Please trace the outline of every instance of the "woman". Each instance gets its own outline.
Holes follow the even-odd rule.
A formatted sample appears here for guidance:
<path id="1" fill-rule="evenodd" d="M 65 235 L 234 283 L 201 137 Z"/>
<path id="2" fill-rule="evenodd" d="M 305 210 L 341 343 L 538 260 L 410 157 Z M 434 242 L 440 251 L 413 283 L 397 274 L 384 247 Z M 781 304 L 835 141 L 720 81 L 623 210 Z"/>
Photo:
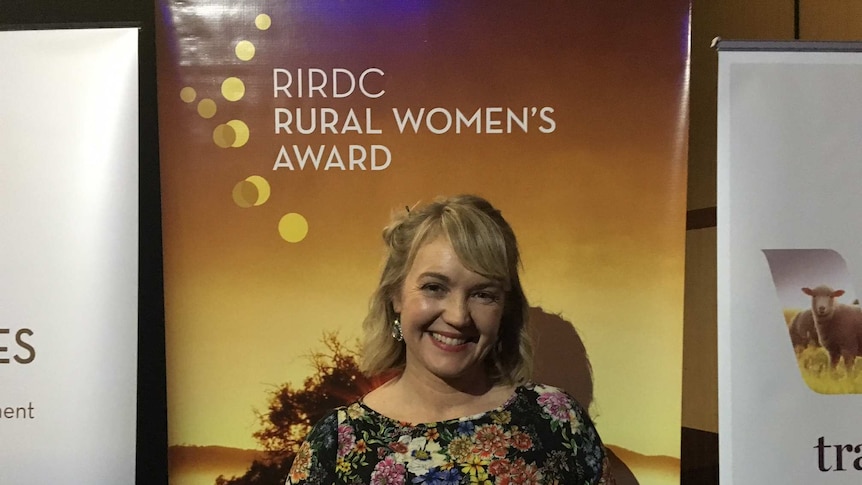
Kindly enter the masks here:
<path id="1" fill-rule="evenodd" d="M 530 383 L 532 355 L 527 326 L 528 305 L 519 280 L 519 254 L 514 233 L 499 211 L 482 198 L 466 195 L 436 201 L 420 209 L 400 213 L 383 232 L 389 254 L 364 324 L 365 338 L 362 350 L 362 371 L 371 376 L 392 376 L 389 380 L 352 405 L 332 411 L 314 427 L 297 454 L 286 484 L 368 483 L 373 484 L 446 484 L 469 483 L 496 484 L 546 483 L 577 484 L 612 483 L 602 442 L 585 412 L 569 395 L 553 387 Z"/>

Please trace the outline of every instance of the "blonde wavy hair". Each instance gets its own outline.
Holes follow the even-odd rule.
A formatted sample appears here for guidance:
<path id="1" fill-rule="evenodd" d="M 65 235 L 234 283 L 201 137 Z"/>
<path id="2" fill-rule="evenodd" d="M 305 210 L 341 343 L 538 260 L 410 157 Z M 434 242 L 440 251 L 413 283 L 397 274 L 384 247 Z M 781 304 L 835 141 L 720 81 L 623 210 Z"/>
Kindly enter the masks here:
<path id="1" fill-rule="evenodd" d="M 495 382 L 519 384 L 531 379 L 533 367 L 532 345 L 528 327 L 528 304 L 519 279 L 520 257 L 514 232 L 499 211 L 483 198 L 473 195 L 461 195 L 439 199 L 422 207 L 397 212 L 382 233 L 387 247 L 387 255 L 378 286 L 372 296 L 369 311 L 363 323 L 364 337 L 359 368 L 368 376 L 379 376 L 404 369 L 406 356 L 404 343 L 392 338 L 392 325 L 397 315 L 391 303 L 400 290 L 412 265 L 419 248 L 441 236 L 446 236 L 463 266 L 476 273 L 502 283 L 505 290 L 504 305 L 497 345 L 486 363 L 489 377 Z"/>

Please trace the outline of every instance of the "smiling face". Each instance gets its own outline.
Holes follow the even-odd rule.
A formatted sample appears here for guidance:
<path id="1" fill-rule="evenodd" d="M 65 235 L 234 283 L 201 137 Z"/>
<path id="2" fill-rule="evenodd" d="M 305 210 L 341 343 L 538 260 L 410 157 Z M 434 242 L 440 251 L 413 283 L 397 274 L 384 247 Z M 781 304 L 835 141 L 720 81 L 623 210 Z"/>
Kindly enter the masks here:
<path id="1" fill-rule="evenodd" d="M 405 375 L 439 379 L 456 386 L 484 386 L 489 384 L 485 361 L 496 345 L 504 306 L 504 290 L 501 283 L 471 271 L 462 264 L 450 242 L 444 237 L 438 237 L 420 248 L 399 292 L 392 301 L 394 310 L 399 313 L 406 349 Z"/>

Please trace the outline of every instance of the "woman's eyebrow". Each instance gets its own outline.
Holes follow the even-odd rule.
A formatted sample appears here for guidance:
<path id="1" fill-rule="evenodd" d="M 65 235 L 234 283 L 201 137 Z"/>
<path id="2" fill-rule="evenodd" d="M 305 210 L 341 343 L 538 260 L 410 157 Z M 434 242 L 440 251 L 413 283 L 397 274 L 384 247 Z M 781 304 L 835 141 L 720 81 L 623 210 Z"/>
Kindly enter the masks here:
<path id="1" fill-rule="evenodd" d="M 420 273 L 419 278 L 428 277 L 438 279 L 448 283 L 451 281 L 449 277 L 441 273 L 430 271 Z"/>
<path id="2" fill-rule="evenodd" d="M 499 289 L 503 289 L 503 283 L 488 278 L 487 281 L 480 282 L 471 286 L 470 289 L 473 290 L 489 288 Z M 447 275 L 432 271 L 427 271 L 420 274 L 418 278 L 433 278 L 448 284 L 451 283 L 451 279 Z"/>
<path id="3" fill-rule="evenodd" d="M 493 280 L 489 280 L 489 281 L 476 284 L 471 287 L 472 290 L 485 289 L 491 288 L 501 290 L 503 289 L 503 285 L 498 282 Z"/>

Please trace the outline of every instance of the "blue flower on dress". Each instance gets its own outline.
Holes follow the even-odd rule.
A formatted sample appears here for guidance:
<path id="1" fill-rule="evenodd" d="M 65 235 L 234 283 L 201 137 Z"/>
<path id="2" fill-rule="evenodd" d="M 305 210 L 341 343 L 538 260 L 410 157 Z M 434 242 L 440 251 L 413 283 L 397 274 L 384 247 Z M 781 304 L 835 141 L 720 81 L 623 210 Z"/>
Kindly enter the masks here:
<path id="1" fill-rule="evenodd" d="M 461 479 L 461 475 L 459 469 L 455 468 L 450 469 L 437 471 L 434 475 L 435 480 L 434 485 L 455 485 L 459 484 Z"/>
<path id="2" fill-rule="evenodd" d="M 327 449 L 335 447 L 337 432 L 329 433 L 322 436 L 322 442 L 323 446 L 322 447 Z"/>
<path id="3" fill-rule="evenodd" d="M 412 478 L 412 483 L 426 485 L 457 485 L 460 483 L 461 475 L 457 468 L 451 468 L 444 470 L 442 470 L 436 467 L 431 469 L 426 474 Z"/>
<path id="4" fill-rule="evenodd" d="M 474 433 L 475 427 L 473 421 L 462 421 L 458 424 L 457 433 L 460 435 L 470 435 Z"/>

